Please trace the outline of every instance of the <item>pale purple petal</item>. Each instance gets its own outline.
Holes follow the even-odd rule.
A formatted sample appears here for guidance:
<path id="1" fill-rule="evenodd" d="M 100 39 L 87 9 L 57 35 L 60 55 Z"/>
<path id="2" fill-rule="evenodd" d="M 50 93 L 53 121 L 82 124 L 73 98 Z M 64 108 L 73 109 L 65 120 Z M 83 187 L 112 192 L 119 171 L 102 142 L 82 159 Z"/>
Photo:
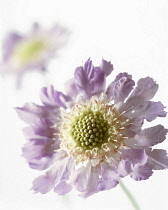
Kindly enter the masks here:
<path id="1" fill-rule="evenodd" d="M 131 139 L 127 139 L 125 142 L 125 143 L 127 146 L 138 147 L 148 147 L 153 146 L 164 141 L 166 138 L 166 133 L 168 132 L 167 128 L 166 130 L 162 125 L 158 125 L 156 126 L 142 130 L 141 132 L 136 135 L 135 136 L 135 137 Z"/>
<path id="2" fill-rule="evenodd" d="M 130 163 L 130 164 L 134 165 L 139 164 L 141 166 L 145 165 L 147 161 L 148 156 L 146 154 L 144 150 L 140 149 L 122 149 L 120 150 L 122 154 L 122 160 L 129 161 Z"/>
<path id="3" fill-rule="evenodd" d="M 117 75 L 116 79 L 111 83 L 110 84 L 107 89 L 106 93 L 109 98 L 111 97 L 114 101 L 114 103 L 123 102 L 129 94 L 133 88 L 135 84 L 136 83 L 132 80 L 132 76 L 127 74 L 128 73 L 119 73 L 121 74 Z"/>
<path id="4" fill-rule="evenodd" d="M 17 33 L 10 33 L 7 37 L 3 42 L 2 51 L 3 61 L 7 61 L 10 56 L 12 53 L 14 48 L 23 38 L 24 37 Z"/>
<path id="5" fill-rule="evenodd" d="M 60 182 L 54 189 L 54 192 L 58 193 L 58 195 L 64 195 L 72 190 L 73 186 L 69 184 L 68 184 L 64 181 Z"/>
<path id="6" fill-rule="evenodd" d="M 85 198 L 99 191 L 98 185 L 99 181 L 99 172 L 100 168 L 98 167 L 92 167 L 90 163 L 89 162 L 86 166 L 82 166 L 77 170 L 75 172 L 70 180 L 70 183 L 73 184 L 76 189 L 82 193 L 79 195 Z"/>
<path id="7" fill-rule="evenodd" d="M 152 150 L 150 149 L 146 149 L 146 152 L 148 156 L 148 164 L 152 169 L 157 170 L 167 169 L 168 167 L 168 156 L 166 151 L 161 149 L 156 149 Z"/>
<path id="8" fill-rule="evenodd" d="M 141 130 L 141 128 L 143 124 L 143 120 L 141 119 L 132 119 L 129 124 L 125 126 L 126 128 L 124 132 L 125 132 L 125 135 L 131 138 L 135 136 L 135 134 L 140 132 Z"/>
<path id="9" fill-rule="evenodd" d="M 113 66 L 110 61 L 108 63 L 106 60 L 102 59 L 102 61 L 100 67 L 106 76 L 108 76 L 110 73 L 111 75 L 111 73 L 113 70 L 114 69 Z"/>
<path id="10" fill-rule="evenodd" d="M 121 112 L 124 111 L 131 110 L 129 109 L 135 110 L 141 106 L 142 105 L 149 100 L 153 98 L 153 97 L 157 91 L 158 90 L 158 86 L 152 78 L 148 77 L 140 79 L 137 83 L 137 85 L 136 87 L 128 98 L 126 102 L 121 107 Z"/>
<path id="11" fill-rule="evenodd" d="M 29 140 L 24 146 L 22 150 L 23 151 L 23 155 L 31 168 L 39 170 L 43 170 L 47 168 L 53 163 L 55 154 L 57 152 L 55 152 L 59 147 L 59 143 L 51 139 L 45 138 L 47 139 L 42 138 L 38 137 L 40 138 L 33 139 L 29 139 Z"/>
<path id="12" fill-rule="evenodd" d="M 118 165 L 118 172 L 121 178 L 122 176 L 122 178 L 128 175 L 129 173 L 130 175 L 131 169 L 131 165 L 129 160 L 121 160 Z"/>
<path id="13" fill-rule="evenodd" d="M 137 181 L 145 180 L 149 178 L 153 173 L 151 168 L 146 166 L 142 166 L 144 167 L 140 166 L 140 168 L 138 163 L 132 170 L 131 174 L 130 172 L 130 177 Z"/>
<path id="14" fill-rule="evenodd" d="M 72 97 L 76 97 L 77 96 L 79 92 L 75 83 L 75 81 L 73 77 L 72 79 L 68 80 L 65 84 L 65 90 L 66 94 Z"/>
<path id="15" fill-rule="evenodd" d="M 39 192 L 43 194 L 47 193 L 47 192 L 51 191 L 54 186 L 54 179 L 50 176 L 46 175 L 42 175 L 38 177 L 33 181 L 33 185 L 32 189 L 33 189 L 35 193 L 39 193 Z"/>
<path id="16" fill-rule="evenodd" d="M 107 190 L 108 190 L 117 186 L 119 177 L 119 175 L 114 168 L 115 167 L 110 166 L 108 163 L 104 162 L 102 163 L 101 164 L 101 181 L 99 181 L 99 187 L 100 191 Z"/>
<path id="17" fill-rule="evenodd" d="M 147 179 L 152 175 L 152 171 L 151 167 L 148 167 L 146 163 L 147 163 L 148 157 L 144 150 L 132 149 L 121 149 L 122 155 L 122 161 L 119 163 L 118 170 L 121 177 L 126 177 L 124 176 L 130 175 L 134 180 L 138 181 Z"/>
<path id="18" fill-rule="evenodd" d="M 167 113 L 164 111 L 164 107 L 165 108 L 161 102 L 153 102 L 149 101 L 147 102 L 138 108 L 133 112 L 131 111 L 126 113 L 126 117 L 127 116 L 130 118 L 134 118 L 136 117 L 140 119 L 145 119 L 150 122 L 151 121 L 156 119 L 156 117 L 165 117 Z"/>
<path id="19" fill-rule="evenodd" d="M 87 165 L 85 168 L 85 166 L 81 166 L 80 168 L 75 171 L 73 175 L 69 181 L 72 185 L 73 184 L 76 189 L 81 192 L 84 192 L 87 186 L 89 174 L 90 172 L 91 165 Z"/>
<path id="20" fill-rule="evenodd" d="M 38 120 L 39 116 L 41 118 L 44 118 L 48 116 L 48 110 L 46 110 L 46 108 L 42 106 L 37 105 L 33 103 L 27 103 L 21 108 L 16 108 L 16 111 L 20 118 L 20 119 L 29 124 L 33 123 Z"/>
<path id="21" fill-rule="evenodd" d="M 45 193 L 49 192 L 52 188 L 56 187 L 55 190 L 61 193 L 66 193 L 65 191 L 66 189 L 68 193 L 70 189 L 67 185 L 65 190 L 64 188 L 64 192 L 59 189 L 61 184 L 67 180 L 71 174 L 72 170 L 73 170 L 74 166 L 72 158 L 66 157 L 64 156 L 62 152 L 61 153 L 60 159 L 59 159 L 55 162 L 53 167 L 44 175 L 39 177 L 34 180 L 32 189 L 37 193 L 39 192 L 41 193 Z M 58 189 L 57 187 L 58 185 Z"/>
<path id="22" fill-rule="evenodd" d="M 51 113 L 48 109 L 45 108 L 47 107 L 37 105 L 33 103 L 27 103 L 21 108 L 19 108 L 19 107 L 15 109 L 17 113 L 20 118 L 20 119 L 29 124 L 33 124 L 40 119 L 47 118 L 51 120 L 51 121 L 58 122 L 56 113 L 55 114 Z"/>
<path id="23" fill-rule="evenodd" d="M 89 58 L 84 65 L 79 67 L 75 70 L 74 78 L 75 80 L 75 84 L 79 92 L 84 94 L 85 97 L 89 99 L 91 96 L 95 95 L 99 95 L 104 91 L 106 82 L 106 77 L 113 68 L 111 64 L 103 60 L 101 66 L 99 67 L 94 67 L 91 60 Z"/>
<path id="24" fill-rule="evenodd" d="M 40 96 L 41 96 L 41 100 L 45 106 L 57 108 L 60 107 L 66 108 L 66 103 L 72 99 L 70 97 L 65 95 L 61 92 L 54 90 L 54 88 L 51 84 L 48 88 L 46 87 L 42 88 Z"/>

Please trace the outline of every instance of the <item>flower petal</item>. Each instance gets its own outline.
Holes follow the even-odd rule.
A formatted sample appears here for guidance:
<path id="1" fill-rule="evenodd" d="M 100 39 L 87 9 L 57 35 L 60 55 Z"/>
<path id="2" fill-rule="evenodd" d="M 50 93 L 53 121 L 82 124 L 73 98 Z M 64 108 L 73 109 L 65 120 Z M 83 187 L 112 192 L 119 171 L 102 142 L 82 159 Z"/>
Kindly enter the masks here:
<path id="1" fill-rule="evenodd" d="M 143 166 L 139 167 L 139 164 L 137 165 L 133 168 L 133 170 L 130 174 L 131 178 L 132 178 L 137 181 L 145 180 L 149 178 L 153 173 L 151 168 L 146 166 Z"/>
<path id="2" fill-rule="evenodd" d="M 145 150 L 139 149 L 121 149 L 122 157 L 121 159 L 127 161 L 131 162 L 129 163 L 133 165 L 138 164 L 140 164 L 141 167 L 142 165 L 146 164 L 148 156 L 146 155 Z"/>
<path id="3" fill-rule="evenodd" d="M 114 101 L 114 103 L 123 102 L 125 99 L 129 94 L 133 88 L 133 87 L 135 84 L 136 83 L 132 80 L 132 76 L 126 73 L 119 73 L 121 74 L 117 75 L 116 79 L 108 86 L 106 93 L 109 98 L 110 98 L 111 96 Z"/>
<path id="4" fill-rule="evenodd" d="M 71 174 L 72 169 L 73 171 L 73 159 L 68 157 L 69 156 L 65 157 L 63 154 L 63 152 L 60 152 L 61 154 L 59 158 L 55 163 L 55 164 L 46 174 L 39 177 L 34 180 L 32 189 L 37 193 L 39 192 L 43 194 L 48 192 L 53 188 L 56 186 L 55 191 L 59 191 L 60 193 L 62 192 L 58 189 L 62 185 L 59 183 L 62 183 L 66 181 L 69 177 Z M 66 189 L 68 193 L 69 192 L 69 188 L 67 187 L 68 188 L 64 189 L 64 194 L 66 193 Z M 58 188 L 57 187 L 58 184 Z"/>
<path id="5" fill-rule="evenodd" d="M 119 175 L 114 168 L 115 167 L 110 166 L 108 163 L 104 162 L 102 163 L 101 164 L 101 175 L 102 177 L 100 182 L 99 180 L 99 187 L 100 191 L 107 190 L 108 190 L 117 186 L 119 177 Z"/>
<path id="6" fill-rule="evenodd" d="M 74 78 L 73 78 L 69 80 L 65 83 L 65 90 L 66 94 L 72 97 L 76 97 L 78 94 L 79 93 L 76 85 L 75 82 Z"/>
<path id="7" fill-rule="evenodd" d="M 99 179 L 99 172 L 100 168 L 98 167 L 92 167 L 90 163 L 89 162 L 86 166 L 82 166 L 74 173 L 72 179 L 71 177 L 70 183 L 73 184 L 76 189 L 82 193 L 79 195 L 85 198 L 92 195 L 93 194 L 99 191 L 98 187 Z"/>
<path id="8" fill-rule="evenodd" d="M 20 118 L 20 119 L 29 124 L 31 124 L 35 122 L 40 116 L 40 118 L 44 118 L 48 116 L 48 112 L 45 107 L 37 105 L 33 103 L 27 103 L 21 108 L 16 108 L 16 111 Z"/>
<path id="9" fill-rule="evenodd" d="M 66 102 L 70 101 L 70 97 L 69 97 L 65 95 L 61 92 L 56 91 L 52 85 L 48 86 L 50 87 L 46 87 L 42 88 L 41 92 L 40 96 L 41 94 L 41 100 L 45 106 L 50 107 L 56 108 L 61 107 L 66 108 Z"/>
<path id="10" fill-rule="evenodd" d="M 96 95 L 100 95 L 104 90 L 106 81 L 106 77 L 113 69 L 113 68 L 112 64 L 104 60 L 102 60 L 102 63 L 100 67 L 94 67 L 91 60 L 89 58 L 85 63 L 83 67 L 81 66 L 76 69 L 74 74 L 75 84 L 79 92 L 84 94 L 84 95 L 88 100 L 91 96 Z"/>
<path id="11" fill-rule="evenodd" d="M 152 149 L 147 149 L 146 152 L 149 157 L 148 160 L 148 165 L 154 170 L 158 170 L 167 169 L 168 167 L 168 156 L 166 151 L 161 149 L 157 149 L 151 150 Z"/>
<path id="12" fill-rule="evenodd" d="M 121 106 L 121 110 L 119 111 L 135 110 L 145 103 L 147 101 L 153 98 L 158 89 L 158 85 L 156 84 L 152 78 L 148 77 L 147 77 L 139 80 L 136 87 L 128 98 L 126 102 Z"/>
<path id="13" fill-rule="evenodd" d="M 37 122 L 40 119 L 47 119 L 47 118 L 51 120 L 49 121 L 57 122 L 58 120 L 56 114 L 58 113 L 54 113 L 54 114 L 49 111 L 49 109 L 45 108 L 47 107 L 37 105 L 33 103 L 27 103 L 22 107 L 20 108 L 18 107 L 15 109 L 17 113 L 20 118 L 20 119 L 29 124 L 33 124 Z"/>
<path id="14" fill-rule="evenodd" d="M 145 151 L 146 150 L 134 149 L 123 149 L 121 150 L 122 154 L 122 160 L 119 164 L 118 168 L 120 176 L 123 177 L 127 176 L 129 174 L 133 179 L 137 181 L 142 180 L 148 179 L 152 174 L 152 170 L 150 166 L 149 168 L 146 163 L 147 163 L 148 157 Z"/>
<path id="15" fill-rule="evenodd" d="M 57 150 L 59 147 L 59 143 L 51 139 L 45 138 L 47 139 L 42 138 L 38 138 L 36 139 L 30 139 L 24 146 L 22 150 L 23 151 L 23 155 L 31 168 L 39 170 L 43 170 L 49 167 L 53 162 L 54 161 L 56 152 L 54 151 Z"/>
<path id="16" fill-rule="evenodd" d="M 11 54 L 14 48 L 23 38 L 24 37 L 17 33 L 10 33 L 7 37 L 3 42 L 3 47 L 2 45 L 3 51 L 2 50 L 3 55 L 3 60 L 6 61 L 7 61 Z"/>
<path id="17" fill-rule="evenodd" d="M 165 129 L 162 125 L 158 125 L 156 126 L 142 130 L 141 132 L 136 135 L 135 136 L 135 137 L 131 139 L 127 139 L 125 142 L 125 143 L 127 146 L 136 147 L 146 147 L 153 146 L 164 141 L 166 137 L 166 133 L 168 132 L 168 129 Z"/>
<path id="18" fill-rule="evenodd" d="M 54 189 L 54 192 L 58 193 L 58 195 L 64 195 L 72 190 L 73 186 L 69 184 L 68 184 L 64 181 L 60 182 Z"/>
<path id="19" fill-rule="evenodd" d="M 102 59 L 102 61 L 100 67 L 106 76 L 108 76 L 110 73 L 111 75 L 111 73 L 113 70 L 114 69 L 112 64 L 110 63 L 112 62 L 107 62 L 106 60 Z"/>
<path id="20" fill-rule="evenodd" d="M 154 102 L 148 101 L 133 112 L 131 111 L 127 112 L 126 115 L 127 116 L 130 118 L 136 118 L 134 117 L 141 119 L 145 119 L 150 122 L 151 122 L 151 121 L 156 119 L 156 117 L 165 117 L 167 113 L 164 111 L 164 107 L 165 108 L 161 102 Z"/>

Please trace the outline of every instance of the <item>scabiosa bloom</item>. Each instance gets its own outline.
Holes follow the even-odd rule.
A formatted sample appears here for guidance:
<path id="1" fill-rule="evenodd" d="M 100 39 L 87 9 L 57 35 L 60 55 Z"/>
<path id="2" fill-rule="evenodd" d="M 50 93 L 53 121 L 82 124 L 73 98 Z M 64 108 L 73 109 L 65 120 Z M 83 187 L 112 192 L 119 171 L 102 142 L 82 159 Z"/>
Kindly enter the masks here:
<path id="1" fill-rule="evenodd" d="M 41 100 L 43 105 L 37 105 L 33 103 L 27 103 L 24 107 L 15 109 L 21 119 L 31 125 L 23 129 L 27 141 L 23 148 L 23 154 L 32 169 L 43 170 L 48 169 L 45 174 L 40 176 L 34 180 L 32 189 L 36 192 L 47 193 L 52 189 L 62 196 L 73 188 L 77 189 L 82 197 L 87 197 L 100 191 L 108 190 L 114 187 L 119 183 L 119 179 L 129 175 L 136 181 L 148 179 L 152 175 L 153 170 L 166 169 L 168 166 L 168 158 L 165 150 L 159 149 L 152 149 L 153 146 L 164 141 L 167 131 L 162 125 L 157 125 L 153 127 L 142 129 L 144 120 L 151 121 L 158 117 L 165 117 L 166 113 L 162 103 L 150 101 L 157 91 L 158 86 L 152 78 L 148 77 L 140 79 L 134 88 L 135 83 L 132 79 L 131 75 L 124 73 L 118 74 L 114 81 L 105 89 L 106 78 L 113 70 L 113 65 L 109 62 L 102 60 L 100 67 L 94 67 L 91 60 L 89 58 L 84 65 L 76 68 L 73 79 L 66 83 L 66 94 L 56 91 L 53 86 L 42 88 L 41 93 Z"/>
<path id="2" fill-rule="evenodd" d="M 58 55 L 59 51 L 63 45 L 67 42 L 69 34 L 69 30 L 59 24 L 55 24 L 52 28 L 46 29 L 42 28 L 38 23 L 34 23 L 31 32 L 27 34 L 23 35 L 18 33 L 13 32 L 8 35 L 2 44 L 2 60 L 1 71 L 5 73 L 10 73 L 16 75 L 19 82 L 20 82 L 22 75 L 26 72 L 30 70 L 40 70 L 45 71 L 48 60 L 53 56 Z"/>

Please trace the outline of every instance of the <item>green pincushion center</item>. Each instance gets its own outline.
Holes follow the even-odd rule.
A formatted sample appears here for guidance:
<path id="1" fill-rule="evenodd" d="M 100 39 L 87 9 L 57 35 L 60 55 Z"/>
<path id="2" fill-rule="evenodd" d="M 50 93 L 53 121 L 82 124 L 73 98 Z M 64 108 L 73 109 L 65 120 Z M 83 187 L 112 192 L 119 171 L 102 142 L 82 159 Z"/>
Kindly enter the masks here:
<path id="1" fill-rule="evenodd" d="M 102 144 L 103 143 L 107 141 L 108 135 L 108 130 L 109 126 L 107 120 L 105 119 L 104 118 L 102 113 L 98 112 L 89 112 L 91 113 L 86 113 L 78 118 L 75 122 L 72 127 L 72 134 L 73 138 L 77 144 L 81 147 L 85 149 L 91 149 L 95 147 L 100 147 Z"/>
<path id="2" fill-rule="evenodd" d="M 44 41 L 40 40 L 29 40 L 29 41 L 21 43 L 21 45 L 17 48 L 15 52 L 15 56 L 19 58 L 22 62 L 22 63 L 26 63 L 32 60 L 33 59 L 37 59 L 41 52 L 45 47 Z"/>

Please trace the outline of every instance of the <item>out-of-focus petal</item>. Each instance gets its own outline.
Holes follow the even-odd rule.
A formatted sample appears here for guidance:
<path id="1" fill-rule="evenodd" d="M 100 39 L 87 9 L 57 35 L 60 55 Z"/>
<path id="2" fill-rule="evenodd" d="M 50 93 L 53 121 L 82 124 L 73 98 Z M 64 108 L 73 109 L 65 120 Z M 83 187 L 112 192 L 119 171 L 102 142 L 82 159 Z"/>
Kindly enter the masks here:
<path id="1" fill-rule="evenodd" d="M 23 38 L 23 36 L 17 33 L 10 33 L 7 37 L 3 42 L 2 51 L 3 60 L 6 61 L 7 61 L 10 56 L 12 53 L 13 49 Z"/>

